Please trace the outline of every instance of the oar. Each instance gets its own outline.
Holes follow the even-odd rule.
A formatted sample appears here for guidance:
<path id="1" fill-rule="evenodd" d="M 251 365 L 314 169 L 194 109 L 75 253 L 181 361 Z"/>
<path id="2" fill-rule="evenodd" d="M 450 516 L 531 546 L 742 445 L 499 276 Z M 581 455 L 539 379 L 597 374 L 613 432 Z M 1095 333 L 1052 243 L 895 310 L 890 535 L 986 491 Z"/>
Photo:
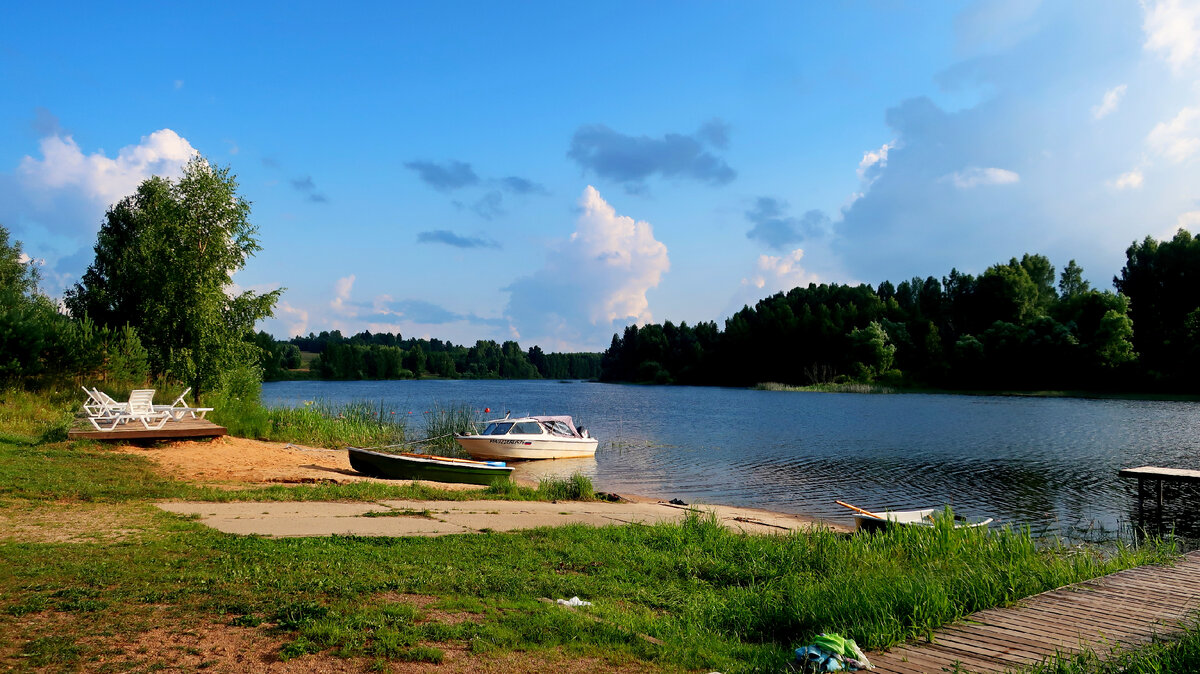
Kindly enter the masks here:
<path id="1" fill-rule="evenodd" d="M 866 510 L 836 499 L 835 503 L 839 505 L 874 518 L 886 521 L 886 518 Z"/>

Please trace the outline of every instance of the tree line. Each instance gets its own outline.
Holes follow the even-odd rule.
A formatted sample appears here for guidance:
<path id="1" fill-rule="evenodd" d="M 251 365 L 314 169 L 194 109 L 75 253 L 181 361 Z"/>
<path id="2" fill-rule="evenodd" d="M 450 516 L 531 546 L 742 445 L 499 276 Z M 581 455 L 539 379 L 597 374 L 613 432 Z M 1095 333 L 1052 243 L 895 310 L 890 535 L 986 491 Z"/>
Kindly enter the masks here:
<path id="1" fill-rule="evenodd" d="M 947 276 L 867 285 L 812 284 L 768 297 L 726 319 L 722 330 L 715 322 L 633 325 L 614 337 L 602 357 L 601 380 L 739 386 L 769 382 L 802 385 L 848 382 L 868 382 L 963 389 L 1062 389 L 1195 391 L 1200 362 L 1200 240 L 1183 230 L 1163 243 L 1149 237 L 1128 247 L 1125 266 L 1114 280 L 1115 291 L 1092 289 L 1073 259 L 1058 275 L 1047 257 L 1028 254 L 990 267 L 977 277 L 952 268 Z"/>
<path id="2" fill-rule="evenodd" d="M 309 371 L 318 378 L 345 380 L 374 379 L 406 379 L 423 377 L 491 379 L 597 379 L 600 374 L 600 353 L 544 353 L 538 345 L 523 351 L 516 341 L 479 340 L 471 348 L 436 339 L 405 339 L 400 334 L 362 332 L 347 338 L 336 330 L 294 337 L 286 342 L 276 340 L 262 331 L 255 338 L 264 355 L 263 364 L 265 380 L 284 379 L 293 376 L 286 370 L 298 368 L 302 352 L 316 353 L 309 365 Z"/>

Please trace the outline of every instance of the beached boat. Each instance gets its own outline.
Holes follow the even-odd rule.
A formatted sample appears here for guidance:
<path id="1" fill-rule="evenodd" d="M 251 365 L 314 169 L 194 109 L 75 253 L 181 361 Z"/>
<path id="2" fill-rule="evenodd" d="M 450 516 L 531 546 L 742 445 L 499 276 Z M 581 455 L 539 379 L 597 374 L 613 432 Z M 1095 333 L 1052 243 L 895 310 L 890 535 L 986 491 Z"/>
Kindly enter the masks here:
<path id="1" fill-rule="evenodd" d="M 894 511 L 883 513 L 879 515 L 860 513 L 854 515 L 856 530 L 872 532 L 881 530 L 890 526 L 909 526 L 932 527 L 935 523 L 935 518 L 943 516 L 944 509 L 927 509 L 911 511 Z M 954 515 L 955 528 L 972 527 L 985 527 L 992 522 L 993 518 L 968 518 Z"/>
<path id="2" fill-rule="evenodd" d="M 594 456 L 598 443 L 587 431 L 576 427 L 570 416 L 532 416 L 491 420 L 480 434 L 456 434 L 455 439 L 469 455 L 478 459 L 525 460 L 583 457 Z"/>
<path id="3" fill-rule="evenodd" d="M 498 479 L 507 479 L 514 469 L 498 461 L 478 461 L 409 453 L 389 454 L 348 446 L 349 461 L 354 470 L 375 477 L 489 485 Z"/>

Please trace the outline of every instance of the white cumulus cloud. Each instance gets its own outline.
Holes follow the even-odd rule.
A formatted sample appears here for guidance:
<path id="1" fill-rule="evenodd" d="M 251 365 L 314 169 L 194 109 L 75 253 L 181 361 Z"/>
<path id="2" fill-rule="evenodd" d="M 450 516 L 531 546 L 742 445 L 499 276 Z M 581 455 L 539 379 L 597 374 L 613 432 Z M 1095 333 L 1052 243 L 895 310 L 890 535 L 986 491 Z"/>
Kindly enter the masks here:
<path id="1" fill-rule="evenodd" d="M 758 293 L 760 297 L 778 291 L 786 291 L 799 286 L 805 286 L 819 281 L 816 275 L 805 270 L 800 264 L 804 254 L 804 249 L 795 249 L 789 254 L 780 256 L 762 255 L 758 258 L 755 270 L 751 276 L 742 280 L 742 285 L 752 287 L 764 292 Z"/>
<path id="2" fill-rule="evenodd" d="M 858 166 L 857 173 L 859 179 L 869 181 L 870 180 L 869 173 L 873 168 L 877 171 L 886 167 L 887 163 L 888 151 L 895 146 L 894 142 L 885 144 L 878 149 L 865 152 Z"/>
<path id="3" fill-rule="evenodd" d="M 1103 118 L 1115 111 L 1118 107 L 1127 90 L 1127 84 L 1122 84 L 1106 91 L 1102 99 L 1101 103 L 1092 108 L 1093 117 L 1098 120 Z"/>
<path id="4" fill-rule="evenodd" d="M 1187 229 L 1193 232 L 1193 228 L 1200 224 L 1200 210 L 1194 210 L 1180 214 L 1177 220 L 1176 232 L 1179 229 Z"/>
<path id="5" fill-rule="evenodd" d="M 340 314 L 353 313 L 354 311 L 347 303 L 350 299 L 351 293 L 356 276 L 353 274 L 339 279 L 334 283 L 334 299 L 330 301 L 330 306 L 335 312 Z"/>
<path id="6" fill-rule="evenodd" d="M 646 292 L 658 285 L 662 276 L 670 267 L 667 247 L 655 238 L 650 223 L 619 214 L 591 185 L 584 190 L 580 203 L 582 211 L 568 240 L 550 249 L 544 266 L 529 276 L 518 279 L 509 286 L 510 298 L 505 313 L 522 338 L 553 348 L 603 348 L 615 329 L 631 322 L 644 323 L 653 321 Z"/>
<path id="7" fill-rule="evenodd" d="M 293 306 L 286 301 L 280 300 L 276 306 L 275 311 L 275 319 L 286 327 L 286 337 L 299 336 L 303 336 L 308 332 L 309 314 L 307 310 Z"/>
<path id="8" fill-rule="evenodd" d="M 134 192 L 141 182 L 152 175 L 176 177 L 181 173 L 181 166 L 198 153 L 188 141 L 170 129 L 162 129 L 142 138 L 140 143 L 122 148 L 114 159 L 100 151 L 86 155 L 71 136 L 48 136 L 40 140 L 41 160 L 27 155 L 18 166 L 18 174 L 24 187 L 41 195 L 51 196 L 60 191 L 77 192 L 90 200 L 105 207 Z"/>
<path id="9" fill-rule="evenodd" d="M 1118 190 L 1133 189 L 1140 189 L 1144 182 L 1144 177 L 1142 172 L 1138 167 L 1121 175 L 1111 183 L 1113 187 Z"/>
<path id="10" fill-rule="evenodd" d="M 953 185 L 960 189 L 970 189 L 978 186 L 1010 184 L 1019 182 L 1020 177 L 1016 172 L 999 168 L 984 168 L 970 167 L 960 171 L 955 172 L 944 178 L 955 184 Z"/>
<path id="11" fill-rule="evenodd" d="M 1185 107 L 1171 121 L 1158 123 L 1148 135 L 1147 141 L 1151 149 L 1172 162 L 1180 163 L 1190 158 L 1200 150 L 1200 107 Z"/>
<path id="12" fill-rule="evenodd" d="M 1182 70 L 1200 55 L 1200 4 L 1192 0 L 1161 0 L 1149 2 L 1143 0 L 1144 13 L 1143 30 L 1146 36 L 1145 49 L 1159 53 L 1177 73 Z"/>

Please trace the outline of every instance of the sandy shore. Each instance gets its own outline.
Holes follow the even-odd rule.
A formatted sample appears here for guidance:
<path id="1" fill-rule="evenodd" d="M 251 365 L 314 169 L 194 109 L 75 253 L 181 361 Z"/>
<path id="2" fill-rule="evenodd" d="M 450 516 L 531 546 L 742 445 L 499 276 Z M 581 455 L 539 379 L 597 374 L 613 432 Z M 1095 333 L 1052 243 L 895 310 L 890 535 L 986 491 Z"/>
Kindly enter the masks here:
<path id="1" fill-rule="evenodd" d="M 592 502 L 529 503 L 496 501 L 389 501 L 378 503 L 162 503 L 163 510 L 198 516 L 204 523 L 230 533 L 276 536 L 303 536 L 340 534 L 409 536 L 510 530 L 569 523 L 599 525 L 621 523 L 649 523 L 680 520 L 691 510 L 653 497 L 623 494 L 624 503 Z M 368 477 L 351 469 L 346 451 L 226 437 L 208 441 L 185 441 L 160 444 L 151 448 L 123 445 L 117 451 L 147 457 L 172 478 L 215 487 L 236 488 L 249 485 L 335 483 L 374 481 L 394 484 L 401 481 Z M 732 529 L 760 533 L 778 533 L 818 526 L 842 527 L 810 518 L 758 509 L 706 504 L 698 507 L 714 513 L 721 522 Z M 446 490 L 482 490 L 478 485 L 431 483 Z M 536 480 L 516 478 L 520 482 L 536 487 Z"/>

